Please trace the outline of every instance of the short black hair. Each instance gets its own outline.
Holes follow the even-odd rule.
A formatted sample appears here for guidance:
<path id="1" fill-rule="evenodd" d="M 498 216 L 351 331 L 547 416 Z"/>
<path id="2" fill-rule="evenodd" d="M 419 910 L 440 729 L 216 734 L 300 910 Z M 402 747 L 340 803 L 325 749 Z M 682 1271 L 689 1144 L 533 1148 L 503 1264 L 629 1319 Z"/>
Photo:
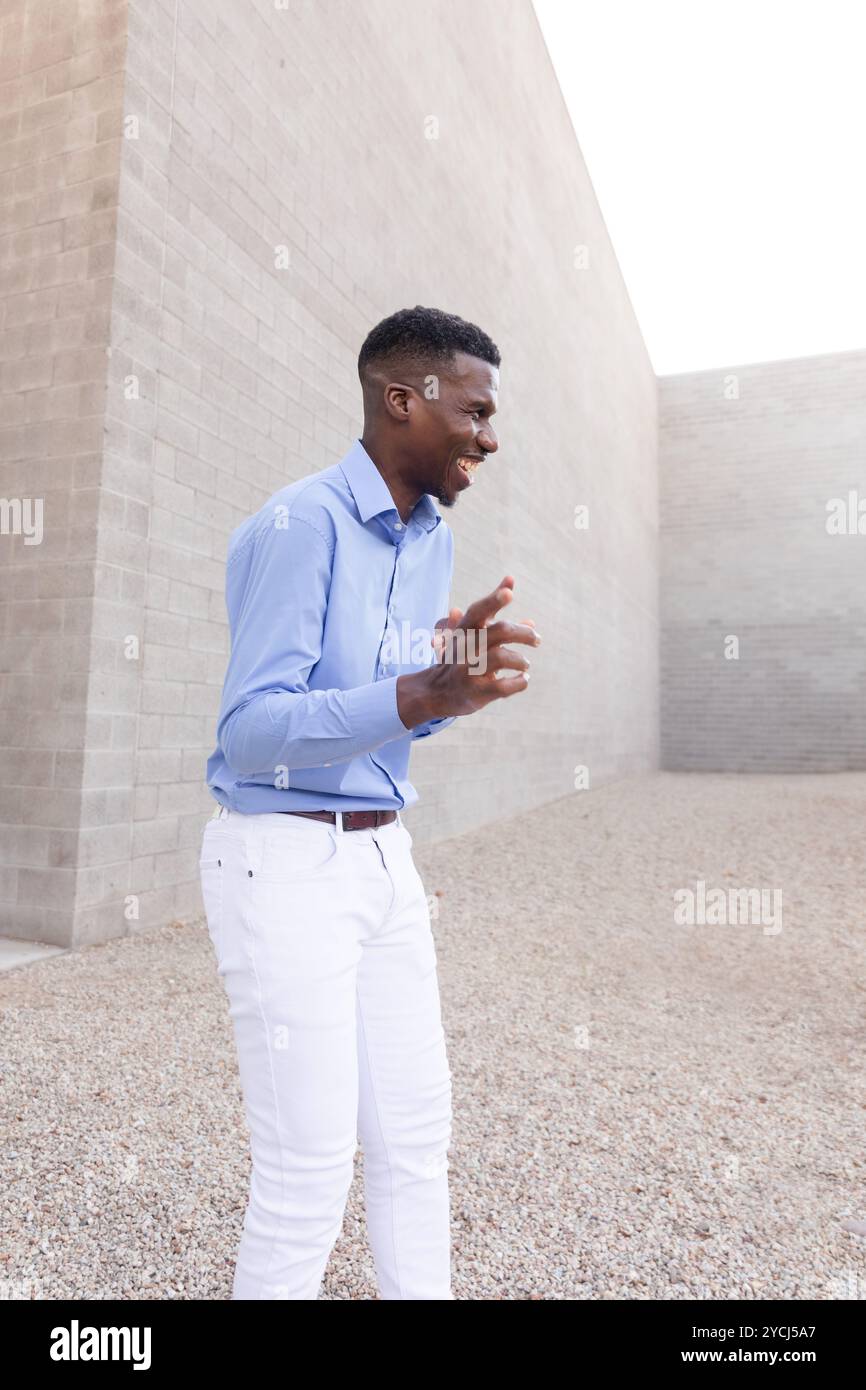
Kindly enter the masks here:
<path id="1" fill-rule="evenodd" d="M 490 337 L 477 326 L 455 315 L 436 309 L 417 305 L 411 309 L 399 310 L 380 322 L 368 333 L 359 353 L 358 372 L 363 384 L 367 364 L 380 362 L 395 367 L 404 365 L 422 367 L 432 363 L 440 364 L 452 360 L 456 352 L 462 352 L 499 367 L 501 359 L 499 350 Z"/>

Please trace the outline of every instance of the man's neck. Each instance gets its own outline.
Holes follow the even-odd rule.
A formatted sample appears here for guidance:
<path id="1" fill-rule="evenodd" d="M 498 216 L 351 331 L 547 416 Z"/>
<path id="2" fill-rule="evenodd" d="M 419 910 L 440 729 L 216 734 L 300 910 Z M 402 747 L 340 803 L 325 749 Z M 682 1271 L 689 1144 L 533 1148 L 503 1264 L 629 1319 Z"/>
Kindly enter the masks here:
<path id="1" fill-rule="evenodd" d="M 415 506 L 423 494 L 416 489 L 410 487 L 403 483 L 399 475 L 398 469 L 394 462 L 387 457 L 387 452 L 381 445 L 362 436 L 360 441 L 383 478 L 390 492 L 401 519 L 404 525 L 408 523 Z"/>

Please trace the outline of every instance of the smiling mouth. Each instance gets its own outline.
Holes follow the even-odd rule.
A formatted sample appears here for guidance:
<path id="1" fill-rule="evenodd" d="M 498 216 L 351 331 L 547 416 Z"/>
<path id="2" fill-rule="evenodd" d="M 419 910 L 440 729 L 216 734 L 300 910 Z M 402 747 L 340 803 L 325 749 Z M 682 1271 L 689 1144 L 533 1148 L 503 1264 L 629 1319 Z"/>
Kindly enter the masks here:
<path id="1" fill-rule="evenodd" d="M 474 475 L 479 465 L 483 460 L 481 456 L 464 455 L 457 458 L 457 464 L 470 483 L 474 482 Z"/>

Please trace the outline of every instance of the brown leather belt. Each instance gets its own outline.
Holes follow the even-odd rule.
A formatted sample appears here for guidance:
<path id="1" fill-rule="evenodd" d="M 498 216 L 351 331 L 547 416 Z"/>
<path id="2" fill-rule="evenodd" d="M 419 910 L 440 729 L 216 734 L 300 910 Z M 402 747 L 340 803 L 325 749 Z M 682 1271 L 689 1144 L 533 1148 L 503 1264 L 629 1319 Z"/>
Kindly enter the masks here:
<path id="1" fill-rule="evenodd" d="M 382 825 L 389 824 L 397 819 L 397 812 L 392 810 L 358 810 L 341 813 L 343 829 L 347 831 L 369 828 L 376 828 Z M 336 813 L 331 811 L 286 811 L 281 814 L 292 814 L 336 824 Z"/>

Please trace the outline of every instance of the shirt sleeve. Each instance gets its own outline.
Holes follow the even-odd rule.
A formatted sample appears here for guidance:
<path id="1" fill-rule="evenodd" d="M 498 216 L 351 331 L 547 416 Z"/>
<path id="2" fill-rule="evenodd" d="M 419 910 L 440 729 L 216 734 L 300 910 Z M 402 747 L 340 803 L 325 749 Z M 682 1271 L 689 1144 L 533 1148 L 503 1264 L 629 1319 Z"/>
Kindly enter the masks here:
<path id="1" fill-rule="evenodd" d="M 226 581 L 226 596 L 232 643 L 217 730 L 218 740 L 228 766 L 239 776 L 277 775 L 279 769 L 305 768 L 346 761 L 410 733 L 399 717 L 395 676 L 350 689 L 308 690 L 309 673 L 320 658 L 331 576 L 332 545 L 313 523 L 290 515 L 281 526 L 270 520 L 228 561 Z"/>

